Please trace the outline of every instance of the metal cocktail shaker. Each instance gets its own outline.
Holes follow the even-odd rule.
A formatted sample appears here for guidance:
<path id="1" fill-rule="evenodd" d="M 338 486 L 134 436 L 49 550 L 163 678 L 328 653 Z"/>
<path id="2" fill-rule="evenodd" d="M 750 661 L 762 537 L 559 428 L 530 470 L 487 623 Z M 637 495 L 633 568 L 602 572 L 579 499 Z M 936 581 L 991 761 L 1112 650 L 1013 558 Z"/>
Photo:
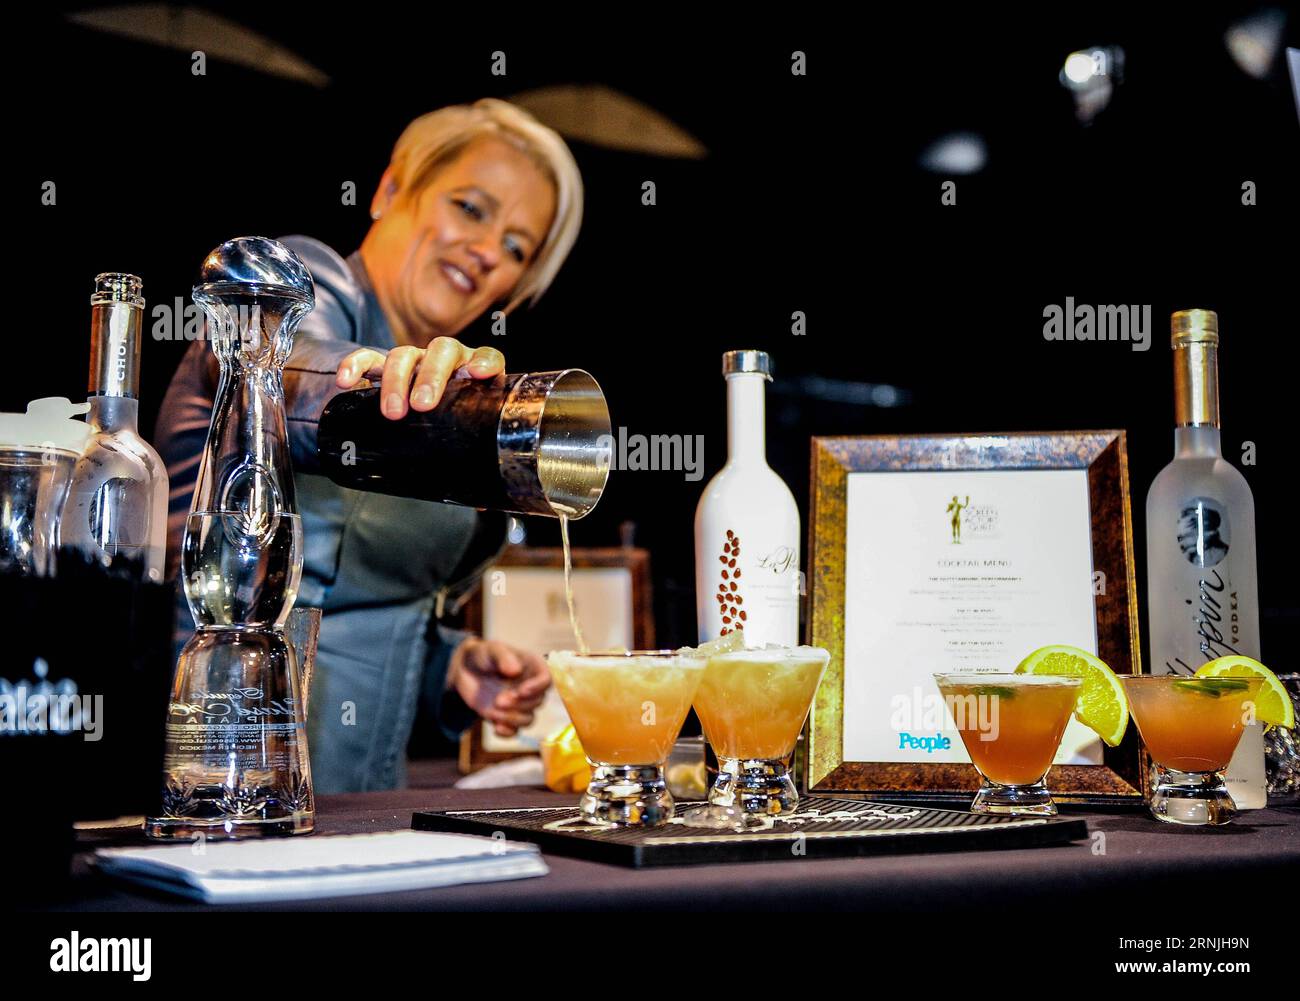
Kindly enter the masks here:
<path id="1" fill-rule="evenodd" d="M 613 450 L 609 409 L 599 386 L 585 370 L 500 375 L 494 380 L 451 379 L 436 409 L 391 421 L 381 413 L 378 388 L 342 392 L 330 400 L 321 416 L 317 438 L 322 471 L 340 486 L 513 513 L 581 518 L 594 508 L 604 490 Z"/>

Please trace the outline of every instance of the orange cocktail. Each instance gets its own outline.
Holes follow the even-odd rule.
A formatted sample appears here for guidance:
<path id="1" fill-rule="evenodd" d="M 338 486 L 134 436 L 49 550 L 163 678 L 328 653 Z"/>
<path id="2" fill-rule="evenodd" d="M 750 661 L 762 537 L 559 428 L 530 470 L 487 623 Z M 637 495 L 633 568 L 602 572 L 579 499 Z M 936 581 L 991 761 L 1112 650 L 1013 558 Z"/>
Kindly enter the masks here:
<path id="1" fill-rule="evenodd" d="M 663 779 L 663 769 L 708 664 L 706 658 L 668 651 L 639 651 L 589 654 L 561 651 L 548 654 L 548 666 L 594 773 L 580 806 L 583 816 L 595 823 L 652 825 L 665 822 L 673 816 L 674 806 Z"/>
<path id="2" fill-rule="evenodd" d="M 1057 811 L 1044 782 L 1076 703 L 1082 679 L 1074 676 L 1014 674 L 1010 675 L 935 675 L 936 681 L 973 764 L 985 780 L 971 807 L 973 812 L 1052 815 Z"/>
<path id="3" fill-rule="evenodd" d="M 773 759 L 786 757 L 793 750 L 828 660 L 818 650 L 804 656 L 797 650 L 762 651 L 737 651 L 712 656 L 693 703 L 706 735 L 719 758 Z"/>
<path id="4" fill-rule="evenodd" d="M 794 648 L 769 648 L 712 653 L 694 704 L 705 734 L 719 758 L 719 775 L 709 793 L 709 806 L 687 812 L 681 821 L 687 825 L 715 829 L 745 829 L 770 825 L 772 817 L 794 813 L 799 797 L 789 773 L 789 760 L 830 657 L 825 649 L 805 646 Z"/>
<path id="5" fill-rule="evenodd" d="M 1236 749 L 1263 683 L 1260 678 L 1156 676 L 1135 675 L 1122 677 L 1132 716 L 1156 768 L 1156 784 L 1150 799 L 1151 812 L 1159 820 L 1189 825 L 1215 825 L 1229 822 L 1238 810 L 1227 790 L 1222 775 Z"/>

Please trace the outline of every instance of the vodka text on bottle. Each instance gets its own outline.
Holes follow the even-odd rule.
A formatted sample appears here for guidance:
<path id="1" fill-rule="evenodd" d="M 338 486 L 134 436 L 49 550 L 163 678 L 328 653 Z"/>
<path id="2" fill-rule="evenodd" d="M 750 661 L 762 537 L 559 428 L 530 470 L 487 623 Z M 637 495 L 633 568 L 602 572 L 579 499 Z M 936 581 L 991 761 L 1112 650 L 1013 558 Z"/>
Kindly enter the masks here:
<path id="1" fill-rule="evenodd" d="M 764 351 L 728 351 L 723 358 L 723 373 L 727 383 L 728 455 L 725 466 L 710 480 L 697 507 L 695 523 L 697 618 L 699 640 L 704 641 L 740 629 L 748 646 L 770 643 L 798 646 L 800 591 L 800 518 L 794 498 L 783 480 L 768 466 L 765 455 L 764 404 L 765 382 L 771 380 L 771 361 Z"/>
<path id="2" fill-rule="evenodd" d="M 168 491 L 168 479 L 163 461 L 137 431 L 142 318 L 144 306 L 140 278 L 129 274 L 107 273 L 97 276 L 91 302 L 91 348 L 87 423 L 94 433 L 75 469 L 61 524 L 61 542 L 104 562 L 119 554 L 140 560 L 150 580 L 161 581 L 164 570 Z"/>
<path id="3" fill-rule="evenodd" d="M 1173 460 L 1157 475 L 1148 493 L 1146 511 L 1149 613 L 1152 673 L 1191 674 L 1211 659 L 1236 654 L 1260 659 L 1253 494 L 1241 473 L 1223 457 L 1221 448 L 1217 366 L 1218 320 L 1213 311 L 1194 309 L 1173 313 L 1172 322 L 1176 422 Z M 1257 724 L 1248 727 L 1227 771 L 1227 788 L 1240 808 L 1258 808 L 1266 804 L 1262 727 Z"/>

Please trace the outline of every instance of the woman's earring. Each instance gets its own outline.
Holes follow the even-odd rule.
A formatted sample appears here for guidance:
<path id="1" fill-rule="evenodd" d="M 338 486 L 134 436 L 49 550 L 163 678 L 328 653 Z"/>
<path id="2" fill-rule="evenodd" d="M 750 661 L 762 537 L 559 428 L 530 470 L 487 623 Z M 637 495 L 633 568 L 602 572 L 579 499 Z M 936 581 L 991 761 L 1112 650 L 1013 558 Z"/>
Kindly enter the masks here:
<path id="1" fill-rule="evenodd" d="M 372 220 L 378 221 L 381 216 L 381 212 L 377 210 L 372 210 L 371 215 Z"/>

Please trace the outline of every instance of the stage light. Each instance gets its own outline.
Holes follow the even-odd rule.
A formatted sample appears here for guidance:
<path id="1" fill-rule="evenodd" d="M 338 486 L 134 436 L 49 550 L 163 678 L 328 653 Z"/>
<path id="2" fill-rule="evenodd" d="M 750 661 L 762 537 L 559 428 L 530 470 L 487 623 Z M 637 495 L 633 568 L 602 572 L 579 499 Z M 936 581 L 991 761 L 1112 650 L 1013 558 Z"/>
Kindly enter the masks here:
<path id="1" fill-rule="evenodd" d="M 1280 50 L 1286 19 L 1284 12 L 1277 9 L 1264 9 L 1232 25 L 1225 34 L 1225 44 L 1231 56 L 1240 69 L 1256 79 L 1263 79 L 1268 76 Z"/>
<path id="2" fill-rule="evenodd" d="M 923 169 L 939 174 L 956 175 L 967 175 L 976 173 L 983 169 L 987 160 L 987 150 L 983 137 L 971 132 L 957 132 L 941 137 L 933 142 L 921 155 L 920 164 Z"/>
<path id="3" fill-rule="evenodd" d="M 1090 123 L 1110 102 L 1117 86 L 1122 80 L 1124 52 L 1120 46 L 1098 46 L 1071 52 L 1065 59 L 1059 75 L 1060 83 L 1070 91 L 1074 99 L 1077 119 L 1084 124 Z"/>
<path id="4" fill-rule="evenodd" d="M 1084 52 L 1074 52 L 1067 57 L 1063 69 L 1066 80 L 1071 84 L 1078 85 L 1083 85 L 1093 76 L 1096 68 L 1092 56 Z"/>

